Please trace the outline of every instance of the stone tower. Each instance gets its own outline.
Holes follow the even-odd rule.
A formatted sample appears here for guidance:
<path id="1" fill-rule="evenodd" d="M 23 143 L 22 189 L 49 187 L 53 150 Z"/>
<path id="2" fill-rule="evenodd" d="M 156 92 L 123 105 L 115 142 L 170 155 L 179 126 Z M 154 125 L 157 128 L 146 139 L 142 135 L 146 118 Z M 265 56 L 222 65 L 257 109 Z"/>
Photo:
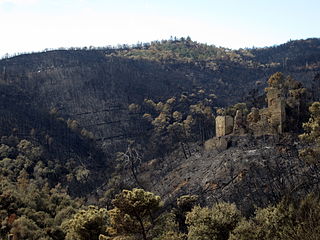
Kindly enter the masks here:
<path id="1" fill-rule="evenodd" d="M 233 128 L 234 122 L 233 117 L 226 115 L 228 116 L 220 116 L 216 117 L 216 136 L 219 137 L 227 135 L 232 133 L 233 132 Z"/>
<path id="2" fill-rule="evenodd" d="M 268 105 L 268 111 L 270 114 L 269 124 L 273 127 L 278 131 L 276 132 L 280 134 L 284 132 L 284 124 L 286 119 L 285 106 L 286 105 L 282 90 L 281 88 L 274 87 L 270 87 L 266 89 L 266 90 Z"/>

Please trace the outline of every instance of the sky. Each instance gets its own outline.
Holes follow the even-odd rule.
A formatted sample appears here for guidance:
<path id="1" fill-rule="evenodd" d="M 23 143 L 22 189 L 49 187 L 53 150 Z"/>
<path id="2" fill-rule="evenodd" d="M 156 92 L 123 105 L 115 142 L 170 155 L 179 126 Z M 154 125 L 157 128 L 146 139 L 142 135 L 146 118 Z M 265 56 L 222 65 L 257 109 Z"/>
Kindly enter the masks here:
<path id="1" fill-rule="evenodd" d="M 109 45 L 132 44 L 157 40 L 168 39 L 172 36 L 181 37 L 189 36 L 195 41 L 234 49 L 250 47 L 262 47 L 276 45 L 292 40 L 320 37 L 320 0 L 315 0 L 0 0 L 0 57 L 7 53 L 11 55 L 17 53 L 39 51 L 46 49 L 90 46 L 101 47 Z"/>

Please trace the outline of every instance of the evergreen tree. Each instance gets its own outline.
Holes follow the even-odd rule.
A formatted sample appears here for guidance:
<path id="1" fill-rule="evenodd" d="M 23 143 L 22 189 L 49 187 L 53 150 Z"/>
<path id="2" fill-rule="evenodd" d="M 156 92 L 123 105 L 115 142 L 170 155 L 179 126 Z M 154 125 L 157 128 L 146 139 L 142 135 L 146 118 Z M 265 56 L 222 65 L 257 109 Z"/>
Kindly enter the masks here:
<path id="1" fill-rule="evenodd" d="M 80 210 L 74 215 L 72 219 L 66 221 L 61 225 L 66 233 L 66 240 L 98 240 L 100 235 L 104 235 L 106 234 L 108 219 L 107 210 L 103 208 L 99 208 L 94 206 L 89 206 L 87 210 Z"/>
<path id="2" fill-rule="evenodd" d="M 310 113 L 311 115 L 308 122 L 304 123 L 303 126 L 305 133 L 304 133 L 299 136 L 301 140 L 308 144 L 308 147 L 300 151 L 300 156 L 304 158 L 307 162 L 315 164 L 318 164 L 320 160 L 320 102 L 314 102 L 309 108 Z"/>
<path id="3" fill-rule="evenodd" d="M 219 203 L 210 208 L 207 207 L 203 208 L 197 206 L 189 213 L 187 215 L 186 223 L 189 224 L 188 231 L 188 240 L 226 240 L 229 238 L 229 234 L 237 225 L 241 218 L 240 212 L 239 211 L 234 204 L 224 203 Z"/>
<path id="4" fill-rule="evenodd" d="M 114 209 L 108 211 L 110 218 L 110 225 L 108 229 L 109 234 L 113 236 L 139 236 L 146 240 L 148 239 L 148 233 L 150 229 L 154 227 L 155 223 L 153 213 L 158 210 L 161 205 L 160 197 L 153 194 L 153 193 L 144 191 L 143 189 L 136 189 L 136 188 L 131 191 L 129 190 L 124 190 L 119 194 L 116 197 L 112 202 L 115 207 Z"/>

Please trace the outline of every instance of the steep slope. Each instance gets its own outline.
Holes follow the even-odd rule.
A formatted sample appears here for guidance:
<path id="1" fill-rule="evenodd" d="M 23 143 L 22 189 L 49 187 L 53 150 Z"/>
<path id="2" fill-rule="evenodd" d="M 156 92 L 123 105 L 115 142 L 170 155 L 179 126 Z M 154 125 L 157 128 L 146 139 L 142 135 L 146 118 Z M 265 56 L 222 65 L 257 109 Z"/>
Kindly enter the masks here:
<path id="1" fill-rule="evenodd" d="M 186 194 L 195 195 L 199 195 L 201 204 L 209 206 L 220 201 L 234 202 L 244 212 L 251 213 L 255 210 L 255 206 L 264 207 L 279 201 L 284 197 L 294 197 L 303 196 L 310 192 L 318 191 L 319 187 L 318 181 L 319 175 L 316 169 L 299 158 L 298 154 L 298 150 L 301 146 L 296 143 L 294 137 L 287 135 L 280 139 L 276 137 L 268 136 L 255 138 L 246 136 L 244 137 L 225 137 L 229 142 L 229 148 L 223 151 L 211 150 L 205 150 L 201 147 L 193 146 L 192 155 L 186 160 L 181 153 L 176 152 L 164 159 L 154 159 L 142 165 L 138 170 L 139 174 L 138 180 L 143 187 L 160 195 L 167 204 L 174 204 L 177 197 Z M 126 176 L 128 182 L 132 183 L 134 179 L 129 171 Z"/>
<path id="2" fill-rule="evenodd" d="M 271 63 L 277 63 L 289 71 L 298 71 L 302 68 L 311 69 L 319 67 L 320 39 L 314 38 L 313 39 L 290 41 L 284 44 L 277 46 L 267 48 L 257 49 L 252 49 L 251 51 L 257 61 L 261 62 L 262 64 Z"/>
<path id="3" fill-rule="evenodd" d="M 85 50 L 61 50 L 18 56 L 0 61 L 0 80 L 4 82 L 25 90 L 32 96 L 35 104 L 49 111 L 53 110 L 66 119 L 76 120 L 81 126 L 94 133 L 95 137 L 107 151 L 110 146 L 115 149 L 122 144 L 122 140 L 131 137 L 127 107 L 131 103 L 141 103 L 144 98 L 159 100 L 178 95 L 183 92 L 190 92 L 194 89 L 210 89 L 217 97 L 216 102 L 217 106 L 232 104 L 243 100 L 250 90 L 257 88 L 261 92 L 268 76 L 277 71 L 291 74 L 298 80 L 303 82 L 305 86 L 309 86 L 320 66 L 319 61 L 319 39 L 313 39 L 302 41 L 295 41 L 274 47 L 262 49 L 242 49 L 235 51 L 197 43 L 187 39 L 179 39 L 152 43 L 125 49 Z"/>
<path id="4" fill-rule="evenodd" d="M 1 154 L 0 165 L 4 175 L 11 176 L 12 181 L 16 181 L 19 176 L 26 170 L 30 178 L 42 183 L 48 182 L 51 187 L 61 183 L 71 194 L 79 196 L 86 194 L 94 189 L 106 179 L 100 176 L 109 172 L 111 167 L 108 161 L 108 157 L 95 147 L 95 143 L 90 139 L 80 134 L 76 129 L 72 128 L 62 119 L 58 119 L 38 106 L 34 105 L 34 99 L 24 92 L 12 86 L 4 84 L 0 84 L 0 116 Z M 11 169 L 8 173 L 4 172 L 6 168 Z"/>
<path id="5" fill-rule="evenodd" d="M 0 60 L 0 214 L 2 225 L 0 237 L 11 239 L 64 239 L 68 226 L 72 230 L 74 224 L 82 232 L 94 231 L 97 239 L 96 227 L 101 221 L 101 213 L 112 208 L 111 201 L 120 190 L 138 187 L 158 194 L 165 203 L 164 207 L 149 215 L 155 217 L 163 211 L 169 210 L 155 221 L 166 227 L 149 230 L 152 235 L 162 230 L 166 234 L 158 239 L 173 238 L 172 225 L 186 233 L 185 214 L 196 204 L 207 206 L 223 201 L 235 203 L 242 212 L 249 216 L 259 207 L 265 207 L 287 197 L 292 201 L 311 192 L 318 194 L 320 178 L 318 165 L 308 163 L 300 158 L 298 152 L 304 147 L 297 137 L 300 126 L 308 117 L 305 111 L 307 107 L 308 91 L 293 79 L 285 78 L 288 85 L 278 82 L 287 92 L 276 92 L 273 102 L 285 95 L 290 99 L 290 107 L 286 106 L 287 127 L 284 134 L 255 136 L 239 133 L 205 141 L 215 135 L 214 118 L 216 113 L 238 115 L 237 126 L 245 127 L 236 110 L 250 111 L 244 103 L 229 106 L 246 98 L 249 102 L 248 106 L 258 105 L 262 107 L 264 103 L 263 91 L 267 78 L 276 71 L 281 71 L 313 88 L 313 100 L 319 100 L 320 78 L 320 39 L 295 41 L 269 48 L 231 50 L 194 42 L 189 39 L 165 41 L 118 49 L 60 50 L 19 56 Z M 318 224 L 317 218 L 311 218 L 314 207 L 302 204 L 299 210 L 306 219 Z M 62 222 L 69 219 L 82 205 L 100 204 L 104 209 L 89 207 L 89 212 L 79 211 L 75 216 L 76 221 Z M 283 209 L 288 215 L 292 215 L 293 205 Z M 185 196 L 176 204 L 178 196 L 187 195 L 199 195 L 199 202 L 195 196 Z M 224 143 L 224 147 L 216 147 L 217 140 Z M 245 235 L 253 225 L 250 223 L 244 230 Z M 271 114 L 266 120 L 272 123 L 272 112 L 264 111 Z M 103 232 L 107 229 L 103 217 Z M 222 106 L 228 106 L 227 110 L 217 109 Z M 195 208 L 206 213 L 211 210 Z M 261 118 L 252 113 L 251 118 Z M 131 221 L 121 215 L 126 223 Z M 145 207 L 138 204 L 139 211 Z M 129 231 L 139 228 L 128 227 Z M 314 125 L 317 131 L 317 120 Z M 314 225 L 310 225 L 311 233 Z"/>
<path id="6" fill-rule="evenodd" d="M 181 39 L 153 43 L 124 49 L 60 50 L 18 56 L 0 61 L 0 77 L 3 99 L 2 135 L 19 134 L 27 135 L 34 127 L 40 134 L 38 140 L 44 142 L 52 137 L 55 141 L 51 147 L 56 163 L 61 165 L 76 161 L 75 165 L 69 164 L 69 168 L 54 181 L 62 182 L 75 192 L 83 191 L 87 193 L 104 183 L 109 176 L 104 173 L 110 159 L 115 166 L 116 152 L 126 152 L 128 140 L 137 139 L 136 125 L 132 123 L 133 115 L 127 108 L 132 103 L 141 105 L 146 97 L 155 101 L 166 100 L 174 96 L 190 95 L 193 91 L 200 92 L 205 91 L 214 93 L 217 97 L 211 107 L 226 106 L 243 100 L 251 90 L 256 89 L 258 93 L 262 93 L 267 78 L 276 71 L 282 71 L 309 86 L 320 69 L 319 39 L 312 39 L 301 41 L 294 41 L 275 47 L 260 49 L 242 49 L 235 51 L 197 43 L 187 39 Z M 218 155 L 202 157 L 199 165 L 192 165 L 200 159 L 197 152 L 188 158 L 178 149 L 178 154 L 168 158 L 164 155 L 150 155 L 139 160 L 149 162 L 153 158 L 158 160 L 159 168 L 164 169 L 150 177 L 153 184 L 145 185 L 148 190 L 155 191 L 164 196 L 169 196 L 175 191 L 171 188 L 179 188 L 172 196 L 192 191 L 201 185 L 201 192 L 207 185 L 199 180 L 209 173 L 204 169 L 215 169 L 220 167 L 207 164 L 211 161 L 224 165 L 223 158 Z M 185 168 L 197 172 L 189 178 L 187 172 L 181 172 L 180 177 L 173 177 L 177 170 Z M 226 195 L 221 195 L 220 199 L 232 199 L 234 192 L 230 190 Z M 140 136 L 146 134 L 143 124 L 139 126 Z M 98 144 L 104 150 L 106 157 L 95 148 Z M 163 180 L 163 185 L 157 185 L 159 180 L 167 177 L 172 183 Z M 241 165 L 231 165 L 227 168 L 242 169 Z M 149 174 L 141 170 L 139 178 L 146 179 L 143 174 Z M 228 179 L 220 181 L 229 182 L 235 175 L 231 174 Z M 139 116 L 144 114 L 143 110 L 134 114 Z M 214 186 L 216 176 L 210 176 Z M 146 149 L 149 143 L 141 142 Z M 261 153 L 253 162 L 258 162 Z M 67 175 L 73 179 L 68 183 Z M 245 151 L 240 154 L 247 156 Z M 88 136 L 96 141 L 89 140 Z M 87 185 L 87 172 L 89 174 Z M 148 165 L 152 171 L 152 165 Z M 84 180 L 84 184 L 78 183 Z M 95 177 L 99 178 L 96 182 Z"/>
<path id="7" fill-rule="evenodd" d="M 36 99 L 34 103 L 45 109 L 57 111 L 60 116 L 77 120 L 81 125 L 94 133 L 96 139 L 105 141 L 109 144 L 125 138 L 131 133 L 127 131 L 128 112 L 127 107 L 130 102 L 140 102 L 145 98 L 156 98 L 172 96 L 182 85 L 184 89 L 191 88 L 191 80 L 178 71 L 169 72 L 160 65 L 145 61 L 139 62 L 105 56 L 103 52 L 96 51 L 54 52 L 23 56 L 1 62 L 4 73 L 2 78 L 6 83 L 14 85 L 25 90 Z"/>

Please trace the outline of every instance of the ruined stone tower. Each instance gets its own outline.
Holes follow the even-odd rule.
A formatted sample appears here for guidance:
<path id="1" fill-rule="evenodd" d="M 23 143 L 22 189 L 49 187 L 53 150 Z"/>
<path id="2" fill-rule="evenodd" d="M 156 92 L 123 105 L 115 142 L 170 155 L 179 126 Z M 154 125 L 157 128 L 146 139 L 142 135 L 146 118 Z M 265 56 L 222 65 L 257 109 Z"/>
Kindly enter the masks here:
<path id="1" fill-rule="evenodd" d="M 267 107 L 262 109 L 252 108 L 250 113 L 244 115 L 241 108 L 238 109 L 234 106 L 230 107 L 229 112 L 233 116 L 218 116 L 216 119 L 216 136 L 219 137 L 231 134 L 234 136 L 240 136 L 248 134 L 255 136 L 272 135 L 277 136 L 293 129 L 300 123 L 301 119 L 297 119 L 307 110 L 306 103 L 306 89 L 302 87 L 302 84 L 290 77 L 284 78 L 282 73 L 279 72 L 272 75 L 268 80 L 268 86 L 265 90 L 267 103 Z M 317 75 L 316 80 L 320 83 L 320 75 Z M 289 110 L 286 114 L 286 109 Z"/>
<path id="2" fill-rule="evenodd" d="M 284 132 L 284 125 L 286 117 L 285 108 L 286 103 L 281 88 L 274 87 L 270 87 L 266 89 L 266 90 L 268 105 L 268 110 L 270 118 L 269 119 L 269 124 L 276 129 L 277 133 L 278 133 L 280 134 Z"/>
<path id="3" fill-rule="evenodd" d="M 227 135 L 232 133 L 233 132 L 233 128 L 234 122 L 233 117 L 226 115 L 228 116 L 220 116 L 216 117 L 216 136 L 219 137 Z"/>

